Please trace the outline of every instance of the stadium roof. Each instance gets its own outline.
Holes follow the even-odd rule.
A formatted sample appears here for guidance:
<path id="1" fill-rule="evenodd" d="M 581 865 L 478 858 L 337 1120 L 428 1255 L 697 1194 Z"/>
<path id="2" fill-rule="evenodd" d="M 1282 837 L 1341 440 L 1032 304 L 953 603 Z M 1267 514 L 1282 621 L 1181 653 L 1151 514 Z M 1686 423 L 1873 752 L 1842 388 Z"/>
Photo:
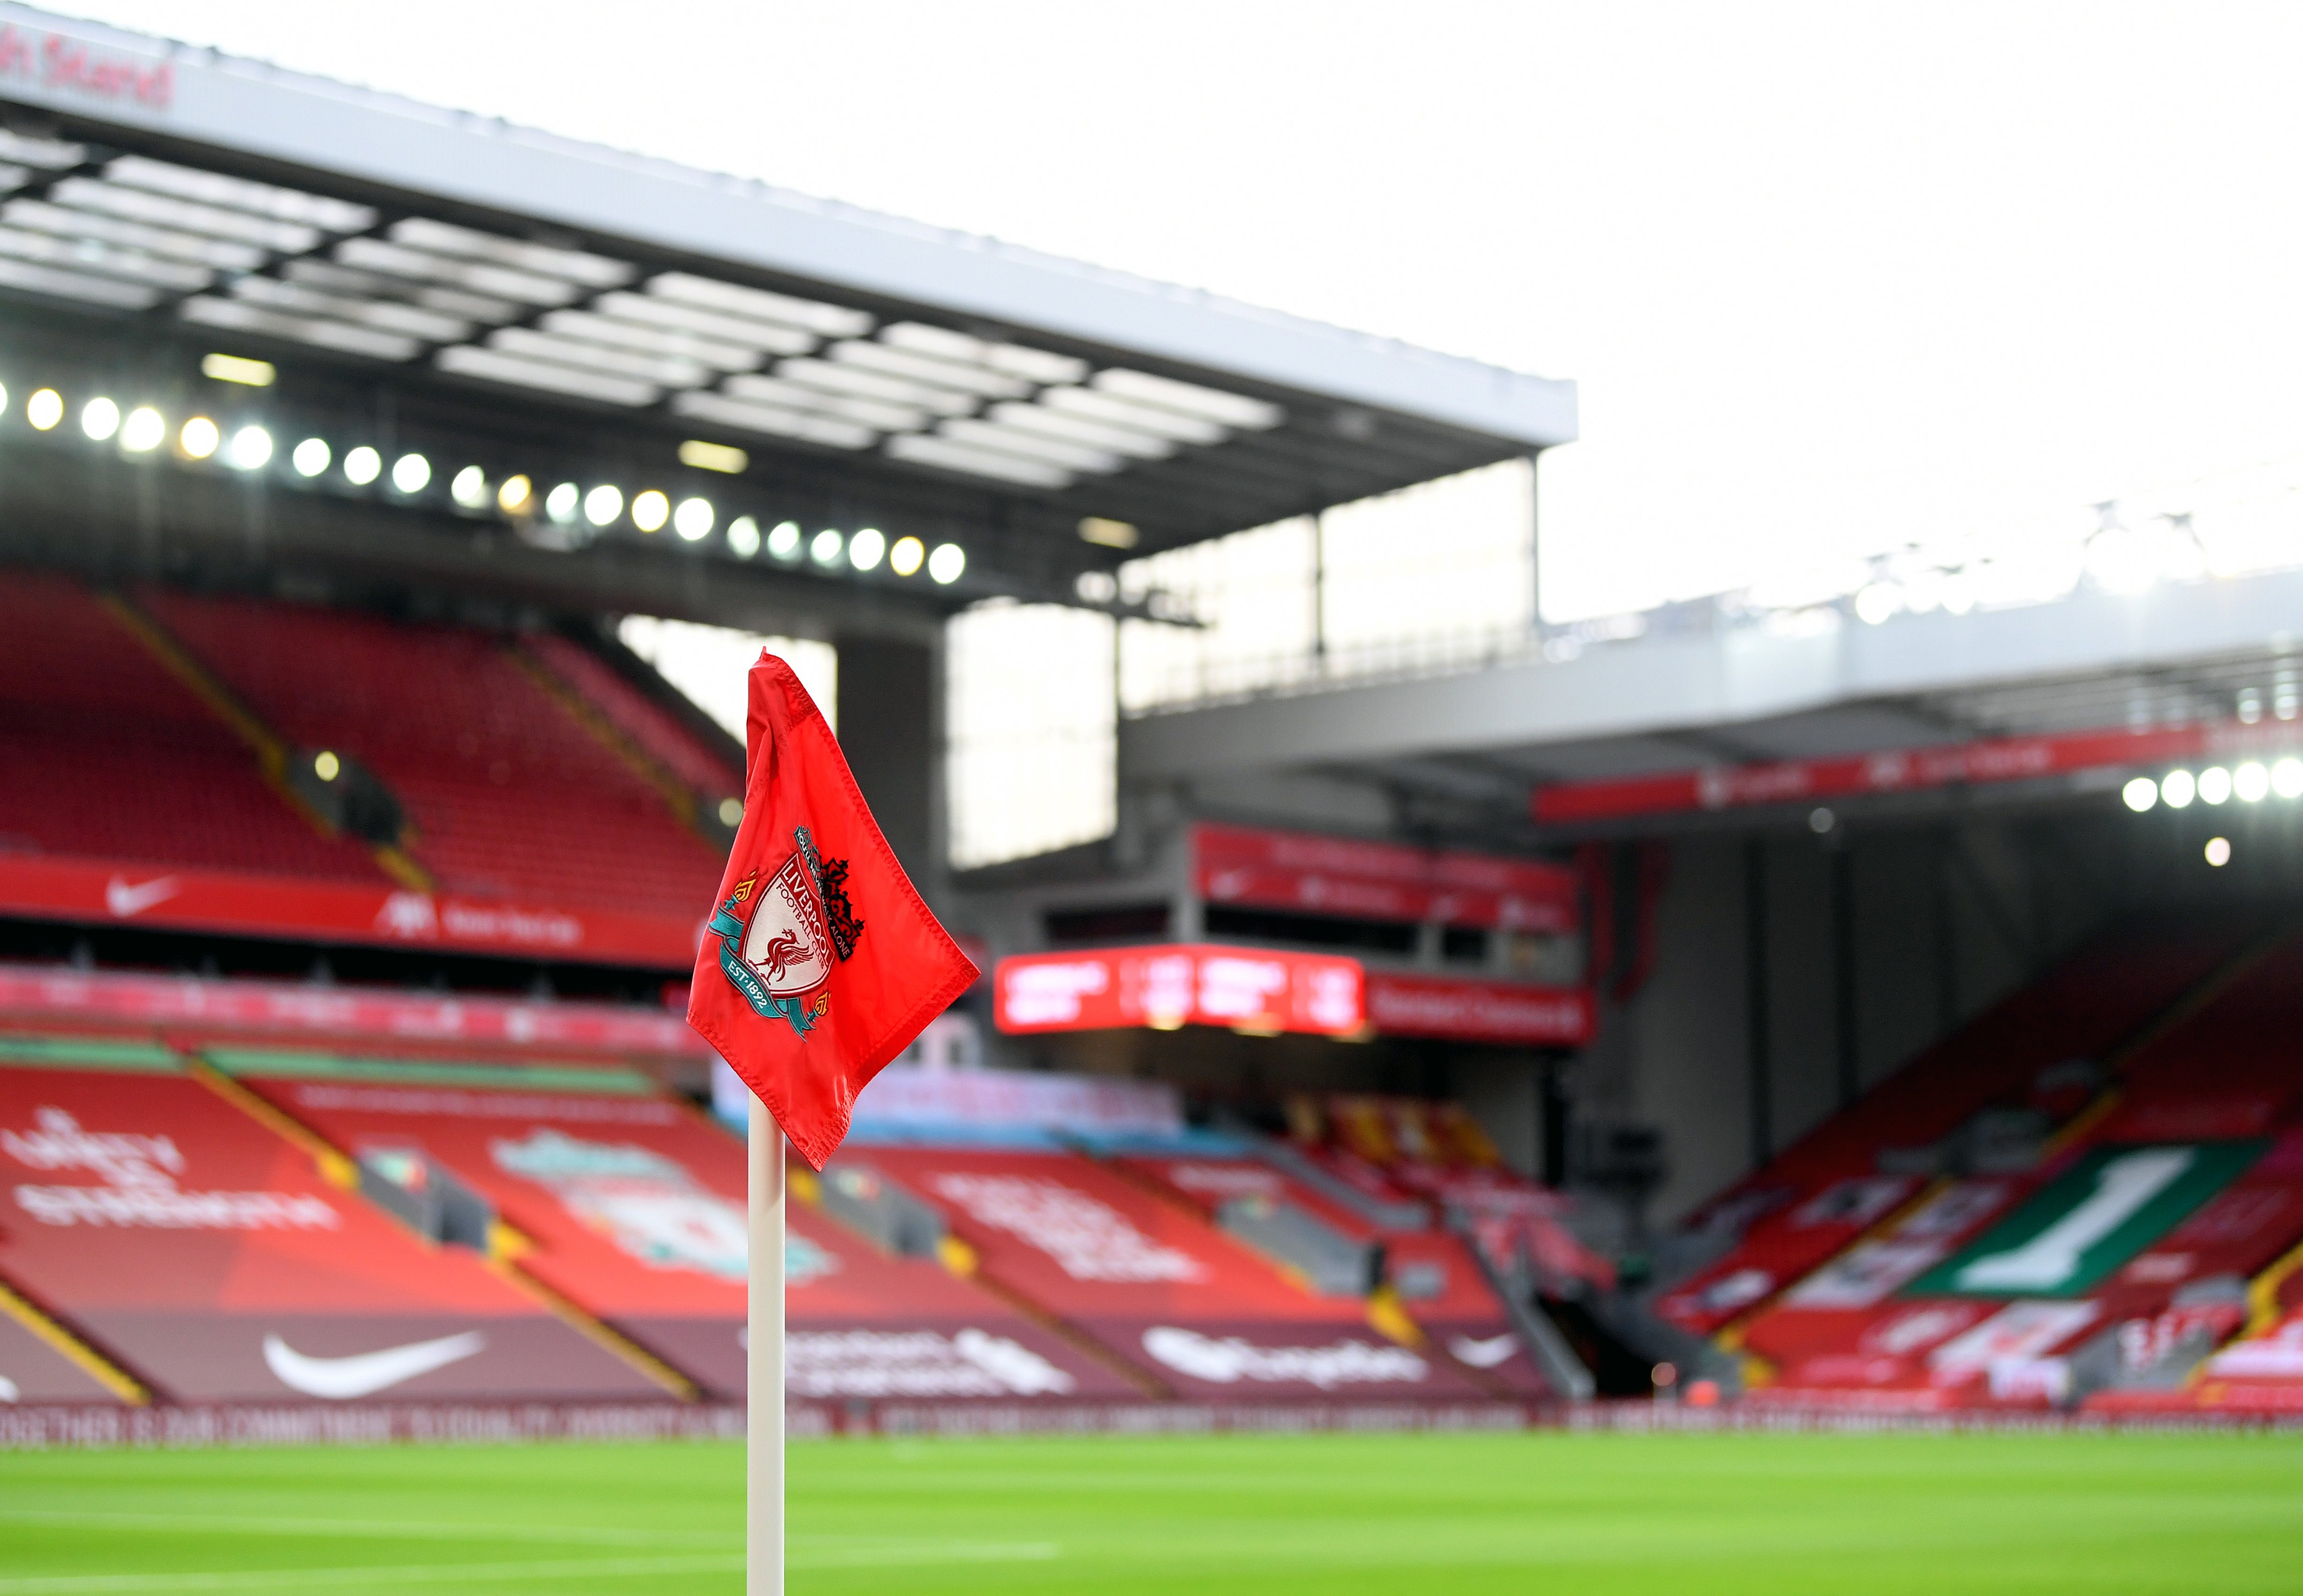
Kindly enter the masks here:
<path id="1" fill-rule="evenodd" d="M 2265 737 L 2303 748 L 2303 571 L 2162 586 L 2137 595 L 2084 592 L 2059 602 L 1954 615 L 1942 611 L 1793 636 L 1752 627 L 1643 638 L 1551 661 L 1539 651 L 1492 668 L 1148 715 L 1123 722 L 1119 756 L 1127 780 L 1155 784 L 1274 770 L 1322 774 L 1383 790 L 1417 823 L 1497 840 L 1556 840 L 1582 832 L 1670 827 L 1649 820 L 1533 829 L 1527 816 L 1530 790 L 1538 786 L 1976 744 L 1979 739 L 2262 720 Z M 2071 781 L 2006 784 L 1994 798 L 2050 800 L 2105 790 L 2098 773 Z M 1751 825 L 1753 811 L 1687 815 L 1690 825 Z M 1926 801 L 1976 801 L 1976 793 L 1934 793 Z"/>
<path id="2" fill-rule="evenodd" d="M 147 365 L 217 349 L 278 363 L 284 401 L 353 417 L 380 386 L 394 395 L 388 432 L 477 455 L 488 480 L 616 463 L 626 488 L 706 481 L 730 506 L 757 501 L 759 523 L 865 525 L 966 543 L 972 576 L 950 597 L 1006 590 L 1069 598 L 1080 570 L 1359 498 L 1573 439 L 1574 386 L 1447 357 L 1016 248 L 145 37 L 0 4 L 0 296 L 36 313 L 7 317 L 11 342 L 65 358 L 74 334 L 109 371 L 136 362 L 119 350 L 126 323 Z M 750 458 L 739 478 L 679 477 L 674 449 L 688 438 L 736 446 Z"/>

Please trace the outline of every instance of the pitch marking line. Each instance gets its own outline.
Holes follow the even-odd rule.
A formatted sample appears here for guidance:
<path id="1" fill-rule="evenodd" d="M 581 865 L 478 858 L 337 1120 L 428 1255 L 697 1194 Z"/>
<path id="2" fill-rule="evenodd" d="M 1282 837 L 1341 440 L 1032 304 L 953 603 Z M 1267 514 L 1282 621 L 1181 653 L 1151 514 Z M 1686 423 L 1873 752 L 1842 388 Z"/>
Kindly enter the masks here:
<path id="1" fill-rule="evenodd" d="M 7 1596 L 104 1596 L 107 1593 L 185 1592 L 505 1582 L 545 1579 L 581 1580 L 741 1572 L 745 1565 L 741 1553 L 695 1557 L 177 1573 L 0 1577 L 0 1592 Z M 1053 1542 L 955 1543 L 865 1545 L 794 1553 L 787 1557 L 787 1567 L 856 1567 L 1053 1560 L 1061 1554 Z"/>

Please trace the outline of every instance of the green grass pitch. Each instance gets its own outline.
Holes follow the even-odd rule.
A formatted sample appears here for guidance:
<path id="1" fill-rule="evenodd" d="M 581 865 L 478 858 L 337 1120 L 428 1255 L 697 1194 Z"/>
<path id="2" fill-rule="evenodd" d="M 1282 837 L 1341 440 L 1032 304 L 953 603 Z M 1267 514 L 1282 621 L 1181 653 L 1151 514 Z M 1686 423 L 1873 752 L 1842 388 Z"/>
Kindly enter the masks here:
<path id="1" fill-rule="evenodd" d="M 2303 1589 L 2303 1435 L 1523 1435 L 823 1442 L 792 1449 L 789 1589 L 796 1592 L 2290 1592 Z M 730 1596 L 740 1591 L 741 1450 L 715 1444 L 0 1455 L 0 1596 L 249 1592 L 676 1592 Z"/>

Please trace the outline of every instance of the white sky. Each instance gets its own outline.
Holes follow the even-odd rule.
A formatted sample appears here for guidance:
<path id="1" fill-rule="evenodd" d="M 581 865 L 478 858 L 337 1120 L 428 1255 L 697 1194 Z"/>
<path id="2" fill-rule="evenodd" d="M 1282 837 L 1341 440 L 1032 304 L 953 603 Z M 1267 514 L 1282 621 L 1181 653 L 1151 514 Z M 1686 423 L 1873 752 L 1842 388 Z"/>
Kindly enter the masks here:
<path id="1" fill-rule="evenodd" d="M 1788 565 L 1929 539 L 2004 541 L 2092 524 L 2085 503 L 2303 452 L 2303 8 L 2219 4 L 534 4 L 403 0 L 384 9 L 256 0 L 77 0 L 72 9 L 139 29 L 1048 249 L 1581 383 L 1584 440 L 1547 458 L 1543 496 L 1545 608 L 1555 619 L 1733 587 Z"/>

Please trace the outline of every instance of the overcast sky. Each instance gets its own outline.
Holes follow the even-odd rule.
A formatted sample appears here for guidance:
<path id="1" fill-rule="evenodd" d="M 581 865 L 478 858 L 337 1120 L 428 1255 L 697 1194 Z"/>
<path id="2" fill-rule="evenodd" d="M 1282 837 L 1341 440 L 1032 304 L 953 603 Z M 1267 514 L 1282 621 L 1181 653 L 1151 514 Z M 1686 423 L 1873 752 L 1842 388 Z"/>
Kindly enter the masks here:
<path id="1" fill-rule="evenodd" d="M 1925 539 L 2006 541 L 2088 524 L 2086 504 L 2303 452 L 2303 7 L 2187 4 L 529 4 L 415 0 L 359 7 L 258 0 L 80 0 L 68 8 L 133 28 L 1022 243 L 1580 383 L 1583 440 L 1546 457 L 1543 495 L 1545 609 L 1556 619 L 1734 587 L 1787 566 Z"/>

